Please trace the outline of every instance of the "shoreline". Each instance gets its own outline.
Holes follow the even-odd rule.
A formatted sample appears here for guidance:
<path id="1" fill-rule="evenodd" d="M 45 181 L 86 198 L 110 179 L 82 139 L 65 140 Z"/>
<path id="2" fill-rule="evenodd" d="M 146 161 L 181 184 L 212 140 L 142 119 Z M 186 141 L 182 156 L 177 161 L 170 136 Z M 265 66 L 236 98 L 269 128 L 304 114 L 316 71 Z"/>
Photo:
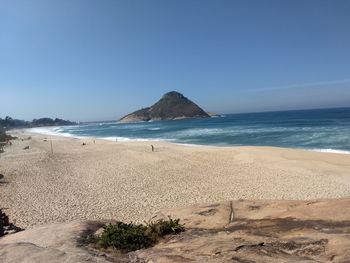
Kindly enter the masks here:
<path id="1" fill-rule="evenodd" d="M 44 135 L 51 136 L 56 136 L 66 138 L 71 138 L 85 140 L 91 139 L 94 140 L 100 140 L 107 141 L 116 142 L 116 139 L 119 142 L 152 142 L 156 143 L 160 142 L 164 143 L 168 143 L 176 145 L 191 147 L 212 147 L 219 148 L 252 147 L 267 147 L 284 149 L 301 150 L 314 152 L 325 153 L 341 154 L 346 155 L 350 155 L 350 151 L 344 150 L 335 149 L 327 148 L 314 148 L 316 149 L 289 147 L 271 146 L 265 145 L 267 146 L 245 145 L 217 145 L 199 144 L 195 144 L 176 142 L 170 139 L 148 139 L 138 138 L 134 139 L 125 137 L 119 137 L 115 136 L 107 137 L 80 136 L 76 136 L 68 133 L 50 132 L 44 133 L 46 132 L 33 132 L 32 129 L 50 129 L 59 128 L 63 126 L 51 126 L 49 127 L 39 127 L 31 128 L 17 129 L 15 130 L 23 131 L 28 133 Z"/>
<path id="2" fill-rule="evenodd" d="M 4 175 L 4 182 L 0 186 L 1 205 L 18 226 L 28 228 L 43 224 L 76 220 L 115 219 L 125 221 L 143 222 L 161 209 L 187 206 L 204 203 L 213 203 L 231 200 L 247 199 L 252 200 L 305 200 L 350 197 L 350 155 L 343 154 L 325 153 L 274 147 L 256 147 L 252 146 L 234 147 L 191 147 L 164 142 L 154 142 L 155 152 L 151 151 L 150 142 L 115 142 L 96 139 L 77 139 L 69 137 L 53 136 L 17 131 L 16 135 L 25 139 L 17 140 L 0 155 L 0 173 Z M 51 153 L 49 140 L 53 142 L 53 154 Z M 23 149 L 29 145 L 28 151 Z"/>

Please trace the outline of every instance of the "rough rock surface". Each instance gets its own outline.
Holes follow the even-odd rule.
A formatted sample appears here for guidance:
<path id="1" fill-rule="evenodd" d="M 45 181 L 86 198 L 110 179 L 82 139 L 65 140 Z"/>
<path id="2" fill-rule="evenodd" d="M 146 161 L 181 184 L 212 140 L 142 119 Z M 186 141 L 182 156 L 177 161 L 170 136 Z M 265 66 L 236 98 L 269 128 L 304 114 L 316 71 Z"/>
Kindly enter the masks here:
<path id="1" fill-rule="evenodd" d="M 169 215 L 174 218 L 180 218 L 186 227 L 186 231 L 180 235 L 168 237 L 152 248 L 141 250 L 124 255 L 109 255 L 105 253 L 97 253 L 80 243 L 81 238 L 98 230 L 103 222 L 76 222 L 43 226 L 7 236 L 0 240 L 0 262 L 140 262 L 235 262 L 240 263 L 263 262 L 349 262 L 350 256 L 350 198 L 307 201 L 245 201 L 241 200 L 208 205 L 201 205 L 183 208 L 163 210 L 151 219 L 163 218 Z"/>
<path id="2" fill-rule="evenodd" d="M 135 122 L 139 121 L 160 120 L 170 120 L 186 118 L 191 118 L 210 117 L 206 112 L 193 102 L 188 99 L 178 92 L 173 91 L 165 94 L 163 96 L 159 101 L 150 107 L 144 108 L 127 115 L 121 118 L 119 122 Z"/>

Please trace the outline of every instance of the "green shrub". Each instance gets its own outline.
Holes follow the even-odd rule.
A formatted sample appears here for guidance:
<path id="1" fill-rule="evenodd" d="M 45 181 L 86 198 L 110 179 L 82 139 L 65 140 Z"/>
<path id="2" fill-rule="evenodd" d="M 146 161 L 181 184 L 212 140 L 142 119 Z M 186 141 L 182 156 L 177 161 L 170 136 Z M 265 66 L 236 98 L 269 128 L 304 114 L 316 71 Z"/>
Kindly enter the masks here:
<path id="1" fill-rule="evenodd" d="M 147 226 L 153 233 L 157 233 L 158 236 L 162 236 L 172 234 L 177 234 L 184 231 L 184 226 L 179 223 L 180 219 L 171 219 L 169 216 L 167 221 L 162 219 L 158 221 L 149 223 Z"/>
<path id="2" fill-rule="evenodd" d="M 0 132 L 0 142 L 5 142 L 7 140 L 8 136 L 5 132 Z"/>
<path id="3" fill-rule="evenodd" d="M 154 222 L 149 223 L 145 225 L 141 224 L 132 224 L 134 223 L 127 224 L 122 222 L 118 222 L 115 224 L 109 224 L 104 226 L 104 230 L 101 235 L 88 237 L 88 242 L 93 243 L 97 245 L 97 247 L 106 249 L 109 248 L 113 248 L 119 250 L 123 252 L 127 252 L 149 247 L 157 243 L 160 239 L 166 235 L 177 234 L 184 231 L 184 226 L 179 223 L 179 219 L 172 220 L 169 216 L 169 220 L 161 220 Z"/>
<path id="4" fill-rule="evenodd" d="M 14 137 L 10 135 L 6 134 L 6 132 L 2 131 L 0 131 L 0 142 L 6 142 L 8 140 L 12 140 L 17 138 L 18 137 Z"/>
<path id="5" fill-rule="evenodd" d="M 107 225 L 101 235 L 98 239 L 98 245 L 99 245 L 105 248 L 111 247 L 116 248 L 122 250 L 130 251 L 148 247 L 153 243 L 152 239 L 146 235 L 147 226 L 142 225 L 126 224 L 122 222 L 118 222 L 113 225 L 111 224 Z"/>
<path id="6" fill-rule="evenodd" d="M 15 233 L 21 231 L 22 231 L 22 229 L 16 226 L 12 223 L 10 223 L 9 218 L 6 214 L 6 213 L 1 210 L 3 209 L 0 209 L 0 237 L 1 237 L 7 234 L 11 233 Z M 1 176 L 0 178 L 1 180 Z"/>

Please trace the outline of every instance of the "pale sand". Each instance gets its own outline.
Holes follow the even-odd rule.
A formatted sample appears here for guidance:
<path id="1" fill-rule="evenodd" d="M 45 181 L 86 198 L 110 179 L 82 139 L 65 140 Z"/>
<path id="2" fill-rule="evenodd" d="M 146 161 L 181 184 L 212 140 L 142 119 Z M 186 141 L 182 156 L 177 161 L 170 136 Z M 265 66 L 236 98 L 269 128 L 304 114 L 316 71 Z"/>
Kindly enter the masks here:
<path id="1" fill-rule="evenodd" d="M 157 142 L 111 142 L 97 139 L 95 145 L 92 139 L 84 140 L 88 145 L 82 146 L 82 140 L 67 138 L 38 135 L 31 135 L 33 139 L 26 141 L 17 141 L 0 156 L 0 173 L 6 177 L 0 181 L 0 205 L 20 227 L 30 227 L 51 222 L 59 222 L 88 219 L 114 219 L 141 222 L 147 219 L 159 209 L 177 207 L 197 203 L 209 203 L 237 199 L 299 199 L 332 198 L 350 196 L 350 155 L 323 153 L 299 150 L 265 147 L 193 147 Z M 50 141 L 44 142 L 43 137 L 53 140 L 54 154 L 50 155 Z M 155 145 L 155 152 L 151 152 L 150 144 Z M 31 146 L 29 150 L 22 150 L 27 145 Z M 29 134 L 20 134 L 23 138 Z"/>

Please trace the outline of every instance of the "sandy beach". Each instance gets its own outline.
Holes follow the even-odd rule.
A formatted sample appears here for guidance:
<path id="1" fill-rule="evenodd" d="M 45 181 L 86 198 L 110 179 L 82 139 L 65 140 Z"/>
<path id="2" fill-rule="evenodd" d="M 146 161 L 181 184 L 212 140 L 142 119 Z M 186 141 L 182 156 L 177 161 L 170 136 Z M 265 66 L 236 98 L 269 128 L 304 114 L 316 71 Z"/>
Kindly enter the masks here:
<path id="1" fill-rule="evenodd" d="M 97 219 L 113 219 L 142 222 L 160 209 L 185 206 L 198 203 L 208 203 L 238 199 L 299 199 L 336 198 L 350 196 L 350 155 L 329 153 L 322 153 L 291 149 L 264 147 L 192 147 L 161 142 L 115 142 L 91 139 L 79 139 L 32 134 L 18 130 L 14 135 L 24 138 L 31 136 L 30 140 L 16 140 L 0 157 L 0 173 L 4 175 L 0 185 L 0 205 L 18 226 L 28 228 L 38 225 L 54 222 L 66 222 L 74 220 Z M 155 145 L 155 152 L 151 152 L 151 144 Z M 50 140 L 53 146 L 53 154 L 51 154 Z M 23 150 L 24 146 L 29 146 L 29 150 Z"/>

